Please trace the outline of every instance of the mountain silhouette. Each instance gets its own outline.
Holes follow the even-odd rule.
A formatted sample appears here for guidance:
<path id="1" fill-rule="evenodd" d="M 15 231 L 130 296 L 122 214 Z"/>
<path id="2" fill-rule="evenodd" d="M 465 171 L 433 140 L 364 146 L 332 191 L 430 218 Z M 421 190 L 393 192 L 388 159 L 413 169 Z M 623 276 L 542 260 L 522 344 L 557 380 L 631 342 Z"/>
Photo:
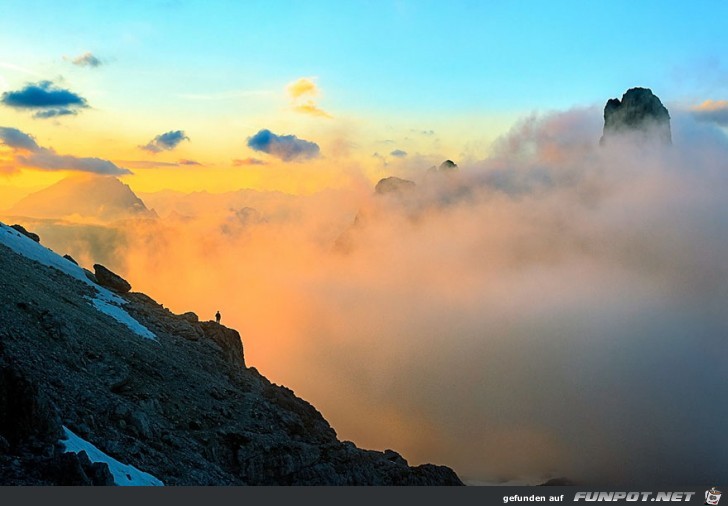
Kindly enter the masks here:
<path id="1" fill-rule="evenodd" d="M 28 195 L 11 207 L 7 214 L 12 215 L 39 218 L 60 218 L 73 217 L 92 218 L 106 221 L 131 218 L 154 218 L 157 214 L 146 207 L 143 201 L 125 184 L 115 177 L 83 174 L 66 178 L 44 189 Z"/>

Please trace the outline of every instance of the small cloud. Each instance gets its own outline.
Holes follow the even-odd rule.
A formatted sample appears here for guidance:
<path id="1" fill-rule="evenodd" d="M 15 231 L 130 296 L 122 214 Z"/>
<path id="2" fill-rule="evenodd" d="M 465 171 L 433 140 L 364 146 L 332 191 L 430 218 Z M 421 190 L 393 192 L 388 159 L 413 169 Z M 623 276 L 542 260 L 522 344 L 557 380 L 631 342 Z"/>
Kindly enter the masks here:
<path id="1" fill-rule="evenodd" d="M 173 150 L 175 148 L 184 140 L 191 140 L 185 135 L 184 131 L 178 130 L 176 131 L 170 131 L 157 136 L 144 146 L 140 146 L 141 149 L 154 153 Z"/>
<path id="2" fill-rule="evenodd" d="M 262 160 L 250 157 L 243 159 L 233 159 L 232 163 L 234 167 L 248 166 L 261 165 L 266 165 L 267 163 Z"/>
<path id="3" fill-rule="evenodd" d="M 317 107 L 315 103 L 309 100 L 305 103 L 294 107 L 294 111 L 306 114 L 328 118 L 333 118 L 330 114 L 323 110 Z"/>
<path id="4" fill-rule="evenodd" d="M 403 158 L 407 156 L 407 152 L 400 149 L 395 149 L 390 153 L 390 157 L 391 156 L 399 158 Z"/>
<path id="5" fill-rule="evenodd" d="M 270 130 L 263 129 L 248 139 L 247 144 L 251 149 L 267 153 L 277 157 L 285 161 L 290 161 L 315 158 L 320 155 L 320 148 L 316 143 L 301 139 L 293 135 L 284 135 L 280 136 L 271 132 Z"/>
<path id="6" fill-rule="evenodd" d="M 303 96 L 317 96 L 319 91 L 317 86 L 310 78 L 301 78 L 287 85 L 287 92 L 293 100 L 295 100 Z"/>
<path id="7" fill-rule="evenodd" d="M 90 67 L 95 68 L 100 66 L 104 63 L 102 61 L 90 52 L 87 52 L 74 58 L 63 57 L 68 61 L 77 66 L 84 67 Z"/>
<path id="8" fill-rule="evenodd" d="M 76 115 L 79 109 L 89 108 L 86 99 L 69 90 L 56 87 L 51 81 L 40 81 L 42 82 L 28 84 L 21 90 L 5 92 L 1 95 L 0 102 L 6 106 L 23 110 L 35 110 L 34 118 L 44 119 L 67 115 Z"/>
<path id="9" fill-rule="evenodd" d="M 716 101 L 712 100 L 706 100 L 706 101 L 692 109 L 693 116 L 699 121 L 712 122 L 724 127 L 728 127 L 728 100 L 720 100 Z"/>
<path id="10" fill-rule="evenodd" d="M 168 168 L 184 166 L 203 166 L 203 164 L 194 160 L 182 159 L 176 162 L 168 162 L 153 160 L 136 160 L 119 162 L 127 166 L 140 169 L 163 168 Z"/>
<path id="11" fill-rule="evenodd" d="M 34 118 L 43 119 L 51 118 L 61 116 L 72 115 L 76 115 L 77 113 L 76 111 L 66 108 L 61 108 L 57 109 L 51 109 L 43 111 L 36 112 L 33 116 Z"/>
<path id="12" fill-rule="evenodd" d="M 309 78 L 301 78 L 287 85 L 287 91 L 292 101 L 292 107 L 295 112 L 320 117 L 329 118 L 333 117 L 330 114 L 320 108 L 312 98 L 319 95 L 319 89 L 315 83 Z"/>
<path id="13" fill-rule="evenodd" d="M 164 167 L 176 167 L 180 164 L 173 162 L 165 162 L 153 160 L 133 160 L 131 161 L 120 161 L 117 163 L 121 163 L 126 166 L 138 169 L 146 169 Z"/>
<path id="14" fill-rule="evenodd" d="M 0 142 L 13 150 L 15 164 L 48 171 L 63 170 L 69 170 L 107 175 L 117 175 L 132 174 L 129 170 L 118 166 L 107 160 L 91 157 L 76 157 L 68 155 L 59 155 L 52 149 L 39 146 L 31 136 L 17 129 L 10 127 L 0 127 Z"/>

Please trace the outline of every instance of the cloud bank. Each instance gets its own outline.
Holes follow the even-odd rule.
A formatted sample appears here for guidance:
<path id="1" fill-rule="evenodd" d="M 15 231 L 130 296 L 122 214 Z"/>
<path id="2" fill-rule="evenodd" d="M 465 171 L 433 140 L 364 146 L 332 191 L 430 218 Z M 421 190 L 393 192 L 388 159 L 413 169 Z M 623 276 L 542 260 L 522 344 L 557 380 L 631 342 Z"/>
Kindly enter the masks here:
<path id="1" fill-rule="evenodd" d="M 59 155 L 52 149 L 39 146 L 31 136 L 17 129 L 10 127 L 0 127 L 0 142 L 12 150 L 14 157 L 13 171 L 17 170 L 17 166 L 24 166 L 36 169 L 50 171 L 67 170 L 107 175 L 119 175 L 132 174 L 129 170 L 118 166 L 107 160 L 91 157 L 76 157 L 68 155 Z M 10 168 L 5 168 L 5 172 L 10 172 Z"/>
<path id="2" fill-rule="evenodd" d="M 81 110 L 88 107 L 86 99 L 70 90 L 59 88 L 50 81 L 43 81 L 33 84 L 29 84 L 20 90 L 5 92 L 1 96 L 0 101 L 3 105 L 17 109 L 35 111 L 34 118 L 44 119 L 68 115 L 75 115 Z"/>
<path id="3" fill-rule="evenodd" d="M 263 129 L 258 132 L 254 135 L 248 138 L 247 144 L 251 149 L 272 155 L 284 161 L 297 161 L 315 158 L 320 155 L 320 148 L 316 143 L 301 139 L 294 135 L 279 135 L 275 134 L 269 130 Z"/>
<path id="4" fill-rule="evenodd" d="M 695 118 L 701 121 L 712 122 L 724 127 L 728 127 L 728 101 L 724 100 L 717 101 L 707 100 L 692 110 L 692 113 Z"/>
<path id="5" fill-rule="evenodd" d="M 164 218 L 124 229 L 122 241 L 88 242 L 104 247 L 111 265 L 135 285 L 178 312 L 194 310 L 207 319 L 219 308 L 228 324 L 241 330 L 248 360 L 272 380 L 287 385 L 322 411 L 341 437 L 368 448 L 396 448 L 412 463 L 433 462 L 452 466 L 466 480 L 490 483 L 512 479 L 534 484 L 559 475 L 591 485 L 718 483 L 728 467 L 728 440 L 724 435 L 728 389 L 726 354 L 728 284 L 727 139 L 720 129 L 689 114 L 673 113 L 673 147 L 643 146 L 625 136 L 600 149 L 601 109 L 594 108 L 526 118 L 491 147 L 489 159 L 460 163 L 460 170 L 428 172 L 427 166 L 394 175 L 417 181 L 411 191 L 375 196 L 372 184 L 305 196 L 243 191 L 228 194 L 146 195 L 144 200 Z M 84 259 L 84 246 L 75 239 L 51 246 Z M 333 246 L 345 233 L 350 243 L 345 255 Z"/>

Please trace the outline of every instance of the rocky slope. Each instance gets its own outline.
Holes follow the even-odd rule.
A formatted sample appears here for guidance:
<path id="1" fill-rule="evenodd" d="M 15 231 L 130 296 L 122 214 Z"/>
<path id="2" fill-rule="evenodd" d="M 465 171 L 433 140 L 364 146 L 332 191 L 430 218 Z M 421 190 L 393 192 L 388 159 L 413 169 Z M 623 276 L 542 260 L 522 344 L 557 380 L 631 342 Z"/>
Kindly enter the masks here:
<path id="1" fill-rule="evenodd" d="M 460 485 L 460 480 L 450 468 L 431 465 L 412 467 L 395 451 L 367 451 L 337 439 L 336 434 L 319 412 L 285 387 L 274 385 L 245 362 L 239 333 L 214 322 L 201 322 L 194 313 L 176 315 L 142 293 L 115 293 L 94 283 L 95 276 L 9 227 L 0 224 L 0 485 L 144 484 L 194 485 Z"/>

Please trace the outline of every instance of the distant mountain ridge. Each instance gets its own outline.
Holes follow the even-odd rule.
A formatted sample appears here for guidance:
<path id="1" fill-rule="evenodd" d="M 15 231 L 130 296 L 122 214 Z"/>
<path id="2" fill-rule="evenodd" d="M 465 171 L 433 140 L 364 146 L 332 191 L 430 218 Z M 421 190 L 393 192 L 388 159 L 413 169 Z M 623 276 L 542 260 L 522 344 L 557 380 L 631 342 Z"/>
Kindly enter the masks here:
<path id="1" fill-rule="evenodd" d="M 144 202 L 125 184 L 115 177 L 94 175 L 75 175 L 25 197 L 10 208 L 6 214 L 39 218 L 62 218 L 75 216 L 105 220 L 112 220 L 134 218 L 154 218 L 158 215 L 152 210 L 148 209 Z"/>

